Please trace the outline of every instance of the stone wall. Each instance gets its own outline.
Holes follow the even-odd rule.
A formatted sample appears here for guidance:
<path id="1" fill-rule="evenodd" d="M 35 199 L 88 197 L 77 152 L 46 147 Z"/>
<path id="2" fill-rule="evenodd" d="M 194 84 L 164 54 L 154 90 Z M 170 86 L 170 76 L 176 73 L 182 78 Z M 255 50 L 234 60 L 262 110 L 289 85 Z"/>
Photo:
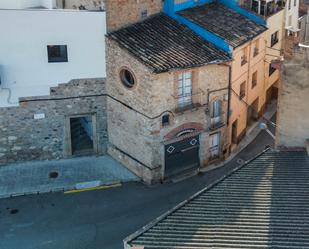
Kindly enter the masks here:
<path id="1" fill-rule="evenodd" d="M 83 80 L 73 80 L 66 84 L 61 84 L 57 87 L 52 87 L 49 96 L 20 98 L 20 105 L 16 107 L 0 108 L 0 164 L 5 164 L 20 161 L 35 160 L 56 159 L 70 157 L 70 151 L 68 137 L 68 125 L 70 117 L 78 115 L 90 115 L 95 117 L 96 125 L 95 140 L 97 144 L 97 154 L 104 154 L 107 149 L 107 131 L 106 110 L 105 81 L 102 79 L 87 79 Z"/>
<path id="2" fill-rule="evenodd" d="M 209 130 L 210 120 L 210 113 L 206 109 L 216 100 L 221 100 L 223 104 L 222 109 L 222 120 L 225 125 L 227 119 L 229 68 L 224 65 L 211 65 L 183 70 L 178 70 L 160 74 L 152 74 L 148 68 L 133 57 L 126 51 L 118 46 L 116 42 L 107 39 L 107 93 L 124 103 L 124 105 L 108 97 L 108 121 L 109 145 L 109 153 L 146 181 L 151 182 L 162 178 L 164 171 L 164 145 L 170 143 L 174 138 L 166 139 L 166 135 L 175 129 L 194 123 L 201 127 L 200 134 L 200 160 L 203 167 L 209 162 L 209 136 L 213 133 Z M 178 103 L 176 90 L 178 86 L 178 74 L 186 71 L 192 72 L 193 78 L 193 100 L 200 104 L 195 108 L 181 111 L 177 111 Z M 133 71 L 136 81 L 135 87 L 128 89 L 122 83 L 119 76 L 121 68 L 127 68 Z M 226 126 L 224 125 L 219 129 L 212 132 L 221 132 L 221 147 L 223 151 L 227 146 L 228 136 Z M 170 113 L 170 125 L 162 127 L 162 115 Z"/>
<path id="3" fill-rule="evenodd" d="M 294 58 L 285 62 L 283 69 L 283 78 L 282 83 L 279 88 L 278 110 L 277 115 L 276 145 L 286 147 L 305 147 L 305 140 L 309 138 L 309 102 L 308 98 L 309 94 L 309 51 L 305 49 L 299 49 L 294 54 Z"/>
<path id="4" fill-rule="evenodd" d="M 104 10 L 105 8 L 104 0 L 57 0 L 57 6 L 58 8 L 71 9 L 78 9 L 95 10 Z"/>
<path id="5" fill-rule="evenodd" d="M 162 10 L 163 1 L 161 0 L 106 0 L 105 4 L 107 13 L 107 28 L 108 32 L 118 29 L 122 27 L 139 21 L 143 18 L 158 13 Z"/>

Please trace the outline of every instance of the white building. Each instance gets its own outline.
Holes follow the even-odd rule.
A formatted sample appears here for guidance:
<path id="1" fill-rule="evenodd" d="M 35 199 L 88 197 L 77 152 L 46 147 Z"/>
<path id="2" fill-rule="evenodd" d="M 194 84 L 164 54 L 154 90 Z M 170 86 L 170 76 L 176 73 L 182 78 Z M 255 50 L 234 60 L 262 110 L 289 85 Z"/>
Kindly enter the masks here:
<path id="1" fill-rule="evenodd" d="M 19 9 L 34 8 L 59 9 L 64 9 L 97 10 L 104 10 L 104 0 L 0 0 L 0 8 L 7 9 Z"/>
<path id="2" fill-rule="evenodd" d="M 0 90 L 0 107 L 4 107 L 18 105 L 18 97 L 49 95 L 50 87 L 58 85 L 60 83 L 66 83 L 72 79 L 87 78 L 98 78 L 105 77 L 105 40 L 106 29 L 105 12 L 42 9 L 38 8 L 43 3 L 52 3 L 53 1 L 38 0 L 24 1 L 1 0 L 0 8 L 9 7 L 14 9 L 0 9 L 0 28 L 1 32 L 0 47 L 0 77 L 1 81 Z M 36 9 L 17 9 L 18 6 L 33 8 Z M 29 6 L 24 3 L 28 3 L 32 2 L 35 5 Z"/>
<path id="3" fill-rule="evenodd" d="M 286 13 L 285 20 L 285 28 L 289 34 L 289 32 L 290 32 L 294 33 L 299 31 L 299 20 L 298 22 L 299 16 L 299 0 L 286 0 L 285 13 Z"/>
<path id="4" fill-rule="evenodd" d="M 58 7 L 57 6 L 57 1 L 59 0 L 1 0 L 0 3 L 0 8 L 3 9 L 17 9 L 36 8 L 40 8 L 38 7 L 50 9 Z"/>

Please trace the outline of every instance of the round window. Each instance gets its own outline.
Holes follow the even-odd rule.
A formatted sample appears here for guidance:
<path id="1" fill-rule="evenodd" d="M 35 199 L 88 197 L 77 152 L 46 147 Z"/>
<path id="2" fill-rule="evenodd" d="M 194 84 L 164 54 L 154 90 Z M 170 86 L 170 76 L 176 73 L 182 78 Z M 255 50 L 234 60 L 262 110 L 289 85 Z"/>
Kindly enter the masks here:
<path id="1" fill-rule="evenodd" d="M 127 69 L 122 69 L 120 72 L 120 77 L 123 84 L 128 88 L 132 88 L 134 86 L 135 82 L 135 78 L 132 72 Z"/>

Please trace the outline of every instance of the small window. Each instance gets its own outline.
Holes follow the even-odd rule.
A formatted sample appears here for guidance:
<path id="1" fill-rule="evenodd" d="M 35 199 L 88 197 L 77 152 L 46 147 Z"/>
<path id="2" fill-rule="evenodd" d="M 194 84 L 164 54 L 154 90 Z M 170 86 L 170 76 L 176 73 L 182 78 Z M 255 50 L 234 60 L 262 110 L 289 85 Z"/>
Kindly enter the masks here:
<path id="1" fill-rule="evenodd" d="M 255 40 L 253 55 L 253 57 L 257 56 L 259 53 L 259 40 L 257 40 L 256 42 Z"/>
<path id="2" fill-rule="evenodd" d="M 192 72 L 187 72 L 183 73 L 180 73 L 178 76 L 178 105 L 182 107 L 187 106 L 192 104 Z"/>
<path id="3" fill-rule="evenodd" d="M 64 62 L 68 62 L 67 47 L 67 45 L 49 45 L 47 46 L 48 56 L 48 62 L 51 63 Z"/>
<path id="4" fill-rule="evenodd" d="M 270 76 L 276 71 L 276 67 L 275 69 L 270 63 L 269 66 L 269 76 Z"/>
<path id="5" fill-rule="evenodd" d="M 291 1 L 293 0 L 288 0 L 288 8 L 290 11 L 291 7 Z"/>
<path id="6" fill-rule="evenodd" d="M 144 19 L 148 16 L 148 13 L 147 8 L 146 10 L 142 10 L 141 13 L 141 18 Z"/>
<path id="7" fill-rule="evenodd" d="M 296 8 L 297 4 L 297 0 L 294 0 L 294 5 Z"/>
<path id="8" fill-rule="evenodd" d="M 242 50 L 241 62 L 241 66 L 245 65 L 248 61 L 247 58 L 247 50 L 248 48 L 247 47 Z"/>
<path id="9" fill-rule="evenodd" d="M 217 100 L 212 103 L 211 124 L 211 127 L 209 128 L 215 128 L 221 125 L 221 120 L 222 108 L 222 104 L 221 100 Z"/>
<path id="10" fill-rule="evenodd" d="M 167 114 L 163 116 L 162 117 L 162 126 L 168 126 L 170 123 L 170 116 L 171 115 Z"/>
<path id="11" fill-rule="evenodd" d="M 222 117 L 221 116 L 221 107 L 222 105 L 221 100 L 217 100 L 213 102 L 212 109 L 212 113 L 211 117 L 214 118 Z"/>
<path id="12" fill-rule="evenodd" d="M 254 88 L 257 84 L 257 71 L 255 71 L 252 75 L 252 88 Z"/>
<path id="13" fill-rule="evenodd" d="M 244 83 L 241 83 L 240 87 L 240 91 L 239 96 L 240 100 L 244 98 L 246 95 L 246 82 L 242 82 Z"/>
<path id="14" fill-rule="evenodd" d="M 132 88 L 135 84 L 135 78 L 132 72 L 127 69 L 122 69 L 120 72 L 120 77 L 121 81 L 125 87 L 130 88 Z"/>
<path id="15" fill-rule="evenodd" d="M 276 32 L 271 35 L 271 47 L 272 47 L 276 44 L 278 43 L 279 39 L 278 37 L 279 33 L 277 30 Z"/>

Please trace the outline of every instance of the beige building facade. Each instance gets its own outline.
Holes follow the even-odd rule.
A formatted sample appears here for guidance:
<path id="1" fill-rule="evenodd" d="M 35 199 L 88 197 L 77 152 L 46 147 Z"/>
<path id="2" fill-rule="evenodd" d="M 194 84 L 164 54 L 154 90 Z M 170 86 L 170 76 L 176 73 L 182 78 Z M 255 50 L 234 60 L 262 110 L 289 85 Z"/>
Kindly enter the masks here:
<path id="1" fill-rule="evenodd" d="M 286 11 L 290 11 L 286 5 L 285 1 L 269 0 L 265 1 L 257 0 L 241 0 L 240 5 L 247 9 L 249 9 L 265 20 L 267 29 L 263 37 L 262 46 L 264 50 L 263 56 L 261 59 L 260 65 L 264 67 L 262 77 L 262 82 L 259 94 L 259 105 L 260 110 L 257 112 L 261 115 L 267 109 L 270 104 L 274 103 L 278 97 L 278 90 L 281 78 L 280 71 L 275 68 L 273 62 L 282 60 L 284 46 L 286 33 L 286 16 L 291 13 Z M 253 107 L 256 109 L 257 104 L 253 102 Z M 252 106 L 252 102 L 248 104 Z"/>
<path id="2" fill-rule="evenodd" d="M 275 69 L 272 65 L 272 61 L 281 60 L 283 54 L 282 52 L 284 47 L 285 31 L 284 27 L 285 13 L 285 9 L 277 9 L 279 10 L 266 18 L 268 30 L 266 36 L 266 44 L 267 50 L 266 48 L 265 67 L 265 83 L 266 81 L 265 87 L 266 105 L 270 104 L 273 100 L 277 99 L 278 95 L 278 88 L 280 84 L 280 77 L 281 79 L 280 71 Z"/>
<path id="3" fill-rule="evenodd" d="M 265 56 L 266 46 L 265 42 L 266 36 L 266 31 L 256 38 L 233 51 L 232 74 L 232 83 L 231 106 L 230 124 L 231 144 L 233 144 L 232 149 L 237 145 L 246 133 L 246 131 L 254 121 L 256 121 L 263 112 L 265 105 Z"/>

